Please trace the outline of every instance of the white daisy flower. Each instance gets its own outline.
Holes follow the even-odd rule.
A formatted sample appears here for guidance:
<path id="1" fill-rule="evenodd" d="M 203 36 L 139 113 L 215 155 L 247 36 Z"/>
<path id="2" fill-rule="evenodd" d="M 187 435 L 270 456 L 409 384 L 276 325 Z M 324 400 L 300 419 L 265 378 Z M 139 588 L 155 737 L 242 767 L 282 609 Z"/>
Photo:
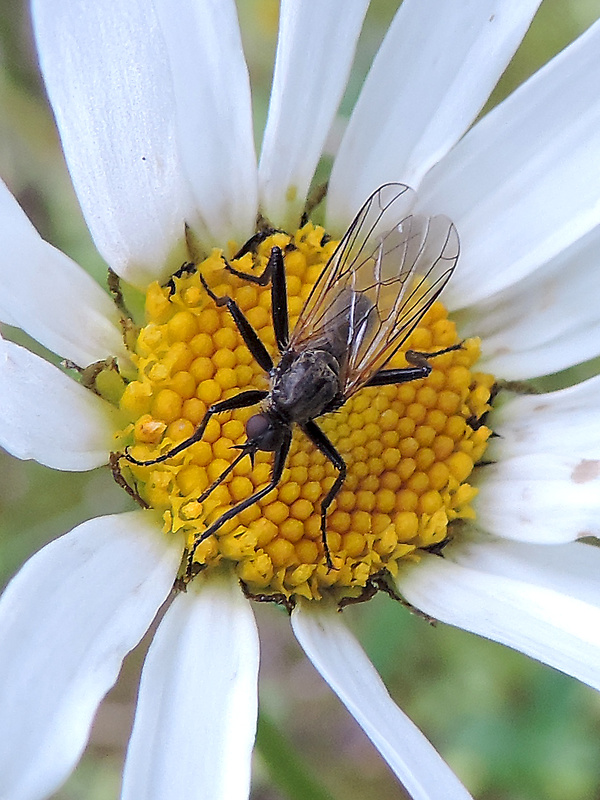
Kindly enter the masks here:
<path id="1" fill-rule="evenodd" d="M 172 598 L 146 657 L 124 775 L 122 798 L 232 798 L 248 796 L 257 709 L 258 638 L 248 595 L 287 603 L 295 637 L 414 798 L 468 798 L 469 794 L 427 741 L 395 704 L 336 609 L 386 586 L 425 614 L 514 647 L 593 686 L 599 686 L 600 551 L 588 541 L 598 535 L 600 460 L 597 378 L 551 394 L 522 396 L 503 390 L 490 411 L 490 390 L 496 380 L 528 379 L 563 369 L 599 354 L 596 253 L 600 238 L 600 205 L 593 167 L 600 156 L 600 25 L 596 24 L 483 119 L 472 125 L 531 22 L 539 0 L 404 0 L 386 36 L 340 143 L 330 178 L 324 227 L 297 224 L 346 83 L 368 0 L 329 0 L 316 5 L 283 0 L 270 108 L 258 166 L 254 152 L 249 84 L 233 0 L 134 0 L 116 5 L 105 0 L 33 0 L 33 17 L 41 66 L 76 192 L 96 247 L 117 276 L 146 295 L 146 319 L 139 328 L 127 319 L 117 280 L 112 280 L 116 306 L 79 266 L 40 238 L 5 187 L 0 193 L 0 317 L 80 369 L 80 381 L 10 341 L 1 340 L 0 440 L 9 453 L 62 470 L 83 471 L 106 465 L 144 509 L 89 520 L 34 554 L 9 585 L 0 602 L 0 796 L 12 800 L 46 798 L 64 781 L 82 754 L 96 708 L 166 599 Z M 427 379 L 363 389 L 320 425 L 347 462 L 348 475 L 322 533 L 319 506 L 337 473 L 312 443 L 297 434 L 276 489 L 204 538 L 205 528 L 269 481 L 273 454 L 233 460 L 252 408 L 212 419 L 196 442 L 188 443 L 211 404 L 261 386 L 264 376 L 218 296 L 230 291 L 264 343 L 263 368 L 276 350 L 269 291 L 225 271 L 223 255 L 247 273 L 280 247 L 285 254 L 289 312 L 292 322 L 343 232 L 370 193 L 394 181 L 417 191 L 413 220 L 441 216 L 460 239 L 460 260 L 440 303 L 433 304 L 402 348 L 436 353 Z M 241 253 L 261 213 L 260 235 Z M 180 454 L 161 459 L 183 441 Z"/>

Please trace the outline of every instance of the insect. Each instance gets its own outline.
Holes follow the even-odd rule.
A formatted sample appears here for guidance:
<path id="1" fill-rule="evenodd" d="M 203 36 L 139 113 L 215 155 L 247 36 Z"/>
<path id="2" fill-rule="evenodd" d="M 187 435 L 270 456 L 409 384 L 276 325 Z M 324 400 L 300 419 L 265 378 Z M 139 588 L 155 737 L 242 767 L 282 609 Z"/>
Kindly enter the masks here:
<path id="1" fill-rule="evenodd" d="M 459 348 L 460 343 L 433 353 L 406 351 L 407 367 L 387 368 L 388 364 L 444 289 L 458 261 L 460 248 L 457 230 L 447 217 L 411 214 L 417 194 L 403 183 L 382 184 L 365 202 L 339 243 L 311 291 L 291 335 L 289 330 L 285 268 L 282 250 L 274 246 L 262 276 L 239 271 L 226 263 L 226 270 L 244 280 L 266 287 L 270 282 L 274 335 L 281 359 L 276 363 L 233 298 L 215 295 L 201 275 L 206 292 L 218 307 L 226 306 L 252 356 L 269 376 L 269 390 L 250 389 L 210 406 L 200 424 L 191 436 L 153 460 L 139 461 L 126 452 L 123 456 L 136 465 L 148 466 L 172 458 L 202 438 L 210 419 L 216 414 L 261 404 L 259 409 L 246 423 L 247 440 L 238 446 L 241 452 L 198 499 L 201 503 L 233 471 L 240 460 L 265 450 L 274 454 L 270 482 L 223 513 L 197 539 L 187 561 L 191 565 L 195 548 L 224 524 L 271 492 L 281 479 L 291 445 L 293 425 L 297 425 L 334 466 L 338 474 L 320 506 L 321 534 L 327 566 L 334 568 L 327 542 L 327 512 L 344 482 L 347 470 L 345 460 L 315 421 L 320 417 L 339 408 L 362 387 L 396 384 L 427 377 L 432 369 L 428 359 Z"/>

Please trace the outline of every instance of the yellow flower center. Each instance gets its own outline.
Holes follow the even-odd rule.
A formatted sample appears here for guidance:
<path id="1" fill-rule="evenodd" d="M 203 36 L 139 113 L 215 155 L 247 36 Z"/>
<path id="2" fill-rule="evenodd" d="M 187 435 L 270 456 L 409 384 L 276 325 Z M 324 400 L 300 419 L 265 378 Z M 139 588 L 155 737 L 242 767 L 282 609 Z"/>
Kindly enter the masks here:
<path id="1" fill-rule="evenodd" d="M 251 594 L 315 598 L 331 593 L 336 599 L 361 596 L 372 577 L 386 571 L 395 575 L 399 559 L 418 558 L 418 551 L 448 539 L 450 522 L 474 516 L 470 503 L 476 492 L 466 481 L 485 450 L 490 430 L 479 422 L 488 409 L 493 376 L 471 371 L 479 355 L 478 340 L 470 339 L 460 349 L 432 358 L 429 377 L 397 385 L 362 388 L 336 412 L 316 420 L 347 464 L 347 478 L 328 513 L 326 539 L 334 568 L 327 566 L 320 524 L 320 503 L 338 475 L 334 467 L 297 428 L 281 481 L 264 499 L 238 514 L 197 546 L 192 560 L 202 568 L 230 561 Z M 226 272 L 218 249 L 195 269 L 184 270 L 166 286 L 150 285 L 146 298 L 147 324 L 139 332 L 133 357 L 139 374 L 126 388 L 119 403 L 132 422 L 123 435 L 133 459 L 151 461 L 192 435 L 212 404 L 249 388 L 268 390 L 270 381 L 248 350 L 227 308 L 217 306 L 199 280 L 202 274 L 216 296 L 232 296 L 277 363 L 270 291 Z M 258 451 L 254 465 L 246 456 L 202 502 L 198 500 L 240 453 L 236 446 L 246 442 L 245 422 L 260 409 L 256 406 L 212 416 L 201 440 L 163 462 L 141 467 L 120 458 L 121 477 L 147 504 L 161 514 L 165 533 L 184 533 L 188 554 L 218 516 L 270 482 L 274 454 Z M 337 245 L 326 238 L 323 229 L 308 223 L 292 236 L 276 233 L 232 264 L 237 270 L 261 274 L 274 244 L 284 249 L 290 328 L 294 325 L 311 288 Z M 387 367 L 406 367 L 405 350 L 436 352 L 459 342 L 456 331 L 440 301 L 435 303 Z"/>

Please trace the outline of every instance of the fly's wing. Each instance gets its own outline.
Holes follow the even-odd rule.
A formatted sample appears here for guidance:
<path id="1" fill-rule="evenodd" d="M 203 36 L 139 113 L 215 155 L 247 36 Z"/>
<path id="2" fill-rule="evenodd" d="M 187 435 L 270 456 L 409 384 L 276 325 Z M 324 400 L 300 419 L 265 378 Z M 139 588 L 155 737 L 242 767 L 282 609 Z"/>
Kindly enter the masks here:
<path id="1" fill-rule="evenodd" d="M 385 184 L 370 196 L 353 221 L 313 288 L 301 313 L 290 340 L 290 348 L 295 351 L 310 348 L 325 348 L 339 360 L 344 398 L 350 396 L 387 364 L 437 298 L 451 276 L 459 256 L 458 234 L 452 222 L 444 216 L 429 217 L 409 214 L 417 196 L 410 188 L 401 184 Z"/>

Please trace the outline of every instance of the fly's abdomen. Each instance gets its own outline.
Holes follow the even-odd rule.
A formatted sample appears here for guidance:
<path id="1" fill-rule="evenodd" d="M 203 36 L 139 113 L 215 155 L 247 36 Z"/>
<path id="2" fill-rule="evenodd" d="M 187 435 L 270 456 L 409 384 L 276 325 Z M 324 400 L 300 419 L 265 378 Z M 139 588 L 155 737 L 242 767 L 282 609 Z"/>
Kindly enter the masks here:
<path id="1" fill-rule="evenodd" d="M 348 289 L 342 291 L 326 316 L 323 328 L 323 348 L 333 355 L 339 364 L 343 365 L 347 359 L 350 343 L 359 348 L 361 343 L 369 332 L 376 318 L 376 309 L 373 303 L 365 293 Z"/>

